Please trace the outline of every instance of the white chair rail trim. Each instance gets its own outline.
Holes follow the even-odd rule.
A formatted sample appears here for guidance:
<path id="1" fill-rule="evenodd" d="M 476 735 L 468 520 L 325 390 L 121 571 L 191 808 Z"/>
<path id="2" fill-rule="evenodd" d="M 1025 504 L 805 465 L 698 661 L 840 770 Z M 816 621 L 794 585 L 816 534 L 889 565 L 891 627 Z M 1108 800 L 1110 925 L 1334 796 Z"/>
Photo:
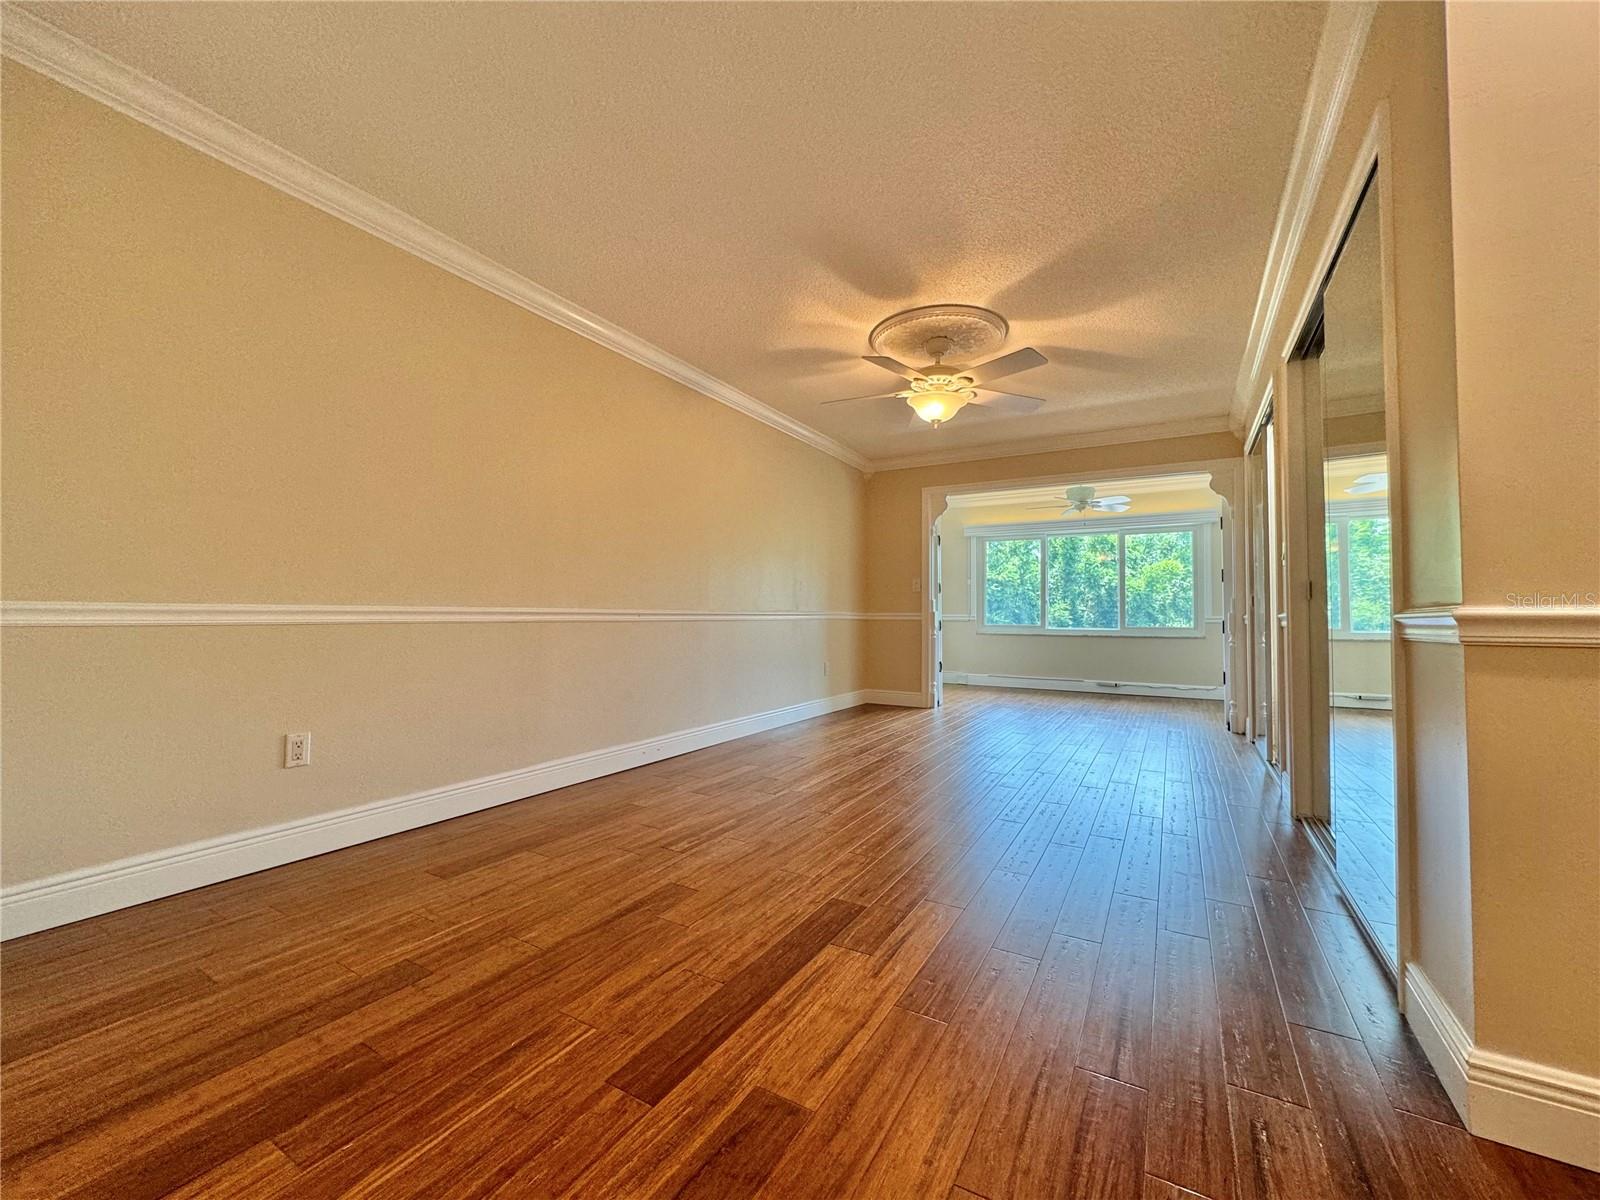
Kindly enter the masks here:
<path id="1" fill-rule="evenodd" d="M 388 623 L 673 622 L 861 620 L 866 621 L 919 621 L 922 614 L 808 610 L 698 610 L 443 606 L 137 603 L 60 601 L 10 601 L 0 605 L 0 626 L 50 627 L 55 626 L 384 624 Z"/>
<path id="2" fill-rule="evenodd" d="M 1426 609 L 1394 614 L 1393 620 L 1401 640 L 1409 642 L 1425 642 L 1447 644 L 1458 644 L 1460 640 L 1453 615 L 1449 609 Z"/>
<path id="3" fill-rule="evenodd" d="M 1594 603 L 1592 593 L 1585 597 L 1587 603 L 1538 603 L 1493 605 L 1463 605 L 1452 610 L 1462 644 L 1474 645 L 1540 646 L 1600 648 L 1600 605 Z"/>

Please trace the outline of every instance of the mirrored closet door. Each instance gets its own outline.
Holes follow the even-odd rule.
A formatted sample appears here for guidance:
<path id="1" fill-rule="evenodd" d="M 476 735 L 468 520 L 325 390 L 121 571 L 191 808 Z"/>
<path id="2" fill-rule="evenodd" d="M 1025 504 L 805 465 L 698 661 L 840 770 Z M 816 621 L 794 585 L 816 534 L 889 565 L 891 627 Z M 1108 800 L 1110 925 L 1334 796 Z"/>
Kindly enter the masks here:
<path id="1" fill-rule="evenodd" d="M 1326 671 L 1315 718 L 1326 725 L 1326 771 L 1318 771 L 1321 812 L 1334 848 L 1336 869 L 1348 900 L 1392 964 L 1396 959 L 1396 822 L 1391 639 L 1392 571 L 1389 473 L 1386 453 L 1383 294 L 1377 197 L 1369 185 L 1328 277 L 1306 346 L 1319 421 L 1312 437 L 1322 469 L 1307 471 L 1309 511 L 1319 517 L 1325 547 L 1323 603 L 1313 605 L 1313 621 L 1325 623 Z"/>

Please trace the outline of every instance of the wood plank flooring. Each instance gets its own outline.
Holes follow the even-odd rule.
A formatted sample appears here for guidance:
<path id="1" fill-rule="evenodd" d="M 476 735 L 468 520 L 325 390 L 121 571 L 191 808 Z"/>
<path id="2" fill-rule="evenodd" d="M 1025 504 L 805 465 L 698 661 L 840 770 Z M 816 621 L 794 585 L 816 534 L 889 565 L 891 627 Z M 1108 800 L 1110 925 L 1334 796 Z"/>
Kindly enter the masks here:
<path id="1" fill-rule="evenodd" d="M 1331 710 L 1331 780 L 1333 791 L 1333 824 L 1340 874 L 1363 915 L 1384 943 L 1392 962 L 1396 957 L 1397 926 L 1393 716 L 1388 711 L 1336 708 Z"/>
<path id="2" fill-rule="evenodd" d="M 1050 1197 L 1152 1198 L 1593 1196 L 1600 1178 L 1468 1136 L 1392 1003 L 1383 975 L 1250 746 L 1222 731 L 1214 703 L 953 689 L 943 710 L 856 709 L 7 944 L 0 951 L 0 1188 L 7 1198 L 595 1197 L 1043 1200 Z"/>

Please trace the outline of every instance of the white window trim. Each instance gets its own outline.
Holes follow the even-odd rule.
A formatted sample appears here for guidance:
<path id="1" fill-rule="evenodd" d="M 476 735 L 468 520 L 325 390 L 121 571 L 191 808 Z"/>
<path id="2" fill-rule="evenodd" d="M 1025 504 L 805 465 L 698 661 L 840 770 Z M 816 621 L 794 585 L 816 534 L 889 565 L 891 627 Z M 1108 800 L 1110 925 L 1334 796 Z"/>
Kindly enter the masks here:
<path id="1" fill-rule="evenodd" d="M 1097 518 L 967 526 L 964 531 L 971 548 L 972 609 L 978 633 L 1008 636 L 1158 638 L 1205 638 L 1210 593 L 1212 536 L 1220 515 L 1210 510 L 1114 518 Z M 1045 540 L 1060 534 L 1104 533 L 1118 535 L 1118 627 L 1098 629 L 1078 628 L 1060 629 L 1045 625 L 1048 608 L 1048 568 Z M 1143 532 L 1191 532 L 1194 551 L 1193 624 L 1185 628 L 1126 626 L 1125 553 L 1125 534 Z M 1038 625 L 996 625 L 986 621 L 986 546 L 991 540 L 1040 540 L 1040 619 Z"/>
<path id="2" fill-rule="evenodd" d="M 1329 500 L 1325 505 L 1325 521 L 1336 524 L 1339 553 L 1339 569 L 1340 627 L 1329 626 L 1329 639 L 1335 641 L 1386 642 L 1391 640 L 1391 630 L 1359 631 L 1351 629 L 1349 533 L 1348 528 L 1350 520 L 1380 517 L 1391 522 L 1391 539 L 1393 527 L 1386 500 Z M 1392 567 L 1391 563 L 1391 612 L 1392 608 Z"/>

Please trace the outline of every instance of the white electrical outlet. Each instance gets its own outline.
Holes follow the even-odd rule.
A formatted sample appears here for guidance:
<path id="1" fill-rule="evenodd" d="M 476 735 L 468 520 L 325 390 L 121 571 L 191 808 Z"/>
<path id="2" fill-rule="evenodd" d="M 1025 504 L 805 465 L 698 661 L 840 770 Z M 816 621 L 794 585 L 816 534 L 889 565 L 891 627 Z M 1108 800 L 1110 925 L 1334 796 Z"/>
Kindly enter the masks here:
<path id="1" fill-rule="evenodd" d="M 822 665 L 822 671 L 824 678 L 828 677 L 829 671 L 829 662 L 825 659 Z"/>
<path id="2" fill-rule="evenodd" d="M 285 734 L 284 767 L 291 768 L 309 765 L 311 761 L 311 733 L 305 732 Z"/>

